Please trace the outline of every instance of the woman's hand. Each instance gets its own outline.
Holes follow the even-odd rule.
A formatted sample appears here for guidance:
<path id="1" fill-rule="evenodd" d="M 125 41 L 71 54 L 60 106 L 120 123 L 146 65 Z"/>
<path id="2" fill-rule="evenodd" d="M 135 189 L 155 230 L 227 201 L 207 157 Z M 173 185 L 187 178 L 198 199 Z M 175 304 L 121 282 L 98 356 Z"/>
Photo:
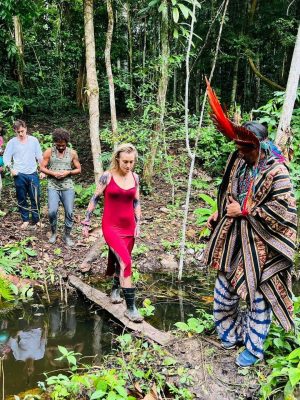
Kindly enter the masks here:
<path id="1" fill-rule="evenodd" d="M 208 229 L 213 230 L 218 219 L 218 211 L 217 211 L 211 215 L 208 219 L 206 224 Z"/>
<path id="2" fill-rule="evenodd" d="M 138 223 L 135 228 L 134 235 L 135 238 L 138 238 L 140 235 L 140 226 Z"/>
<path id="3" fill-rule="evenodd" d="M 82 229 L 82 233 L 84 238 L 88 238 L 89 236 L 89 225 L 83 225 Z"/>
<path id="4" fill-rule="evenodd" d="M 229 197 L 229 203 L 226 208 L 227 209 L 227 213 L 226 215 L 233 218 L 240 217 L 242 214 L 242 212 L 240 204 L 230 196 Z"/>

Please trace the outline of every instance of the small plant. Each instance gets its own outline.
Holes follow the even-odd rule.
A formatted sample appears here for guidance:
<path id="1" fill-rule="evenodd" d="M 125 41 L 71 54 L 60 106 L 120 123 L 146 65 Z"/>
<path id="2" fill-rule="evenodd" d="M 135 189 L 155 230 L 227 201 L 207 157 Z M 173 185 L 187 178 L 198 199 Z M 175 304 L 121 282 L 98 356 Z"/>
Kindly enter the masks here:
<path id="1" fill-rule="evenodd" d="M 138 256 L 143 255 L 149 251 L 149 247 L 144 244 L 140 244 L 135 246 L 132 252 L 133 257 L 140 257 Z"/>
<path id="2" fill-rule="evenodd" d="M 208 219 L 211 215 L 217 211 L 217 201 L 210 197 L 209 195 L 205 194 L 201 194 L 200 193 L 199 198 L 205 202 L 211 208 L 206 208 L 204 207 L 196 209 L 194 212 L 197 217 L 197 224 L 202 228 L 200 231 L 200 237 L 204 237 L 209 236 L 210 232 L 210 230 L 206 227 L 206 223 Z"/>
<path id="3" fill-rule="evenodd" d="M 294 298 L 295 332 L 285 332 L 283 328 L 274 323 L 272 323 L 269 334 L 264 344 L 265 357 L 269 368 L 264 373 L 259 372 L 259 378 L 261 385 L 260 393 L 261 399 L 265 400 L 271 398 L 276 393 L 283 393 L 285 399 L 294 400 L 296 399 L 295 395 L 296 391 L 300 389 L 300 371 L 299 367 L 300 363 L 300 297 Z"/>
<path id="4" fill-rule="evenodd" d="M 190 334 L 198 333 L 199 334 L 212 329 L 214 325 L 213 320 L 213 316 L 210 314 L 206 313 L 206 311 L 199 309 L 201 310 L 197 310 L 197 313 L 201 316 L 197 318 L 192 316 L 188 319 L 186 323 L 182 322 L 178 322 L 174 324 L 180 331 L 189 333 Z"/>
<path id="5" fill-rule="evenodd" d="M 146 298 L 143 302 L 143 307 L 141 308 L 139 308 L 139 312 L 140 312 L 142 316 L 148 317 L 154 315 L 155 307 L 154 305 L 153 307 L 151 300 Z"/>

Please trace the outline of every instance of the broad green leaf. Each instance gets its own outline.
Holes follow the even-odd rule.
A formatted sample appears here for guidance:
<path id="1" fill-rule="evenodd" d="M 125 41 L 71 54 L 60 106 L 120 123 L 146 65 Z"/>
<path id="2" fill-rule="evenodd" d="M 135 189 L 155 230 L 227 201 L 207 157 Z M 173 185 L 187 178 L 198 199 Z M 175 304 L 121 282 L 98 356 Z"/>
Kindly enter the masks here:
<path id="1" fill-rule="evenodd" d="M 106 391 L 98 390 L 97 390 L 91 395 L 90 400 L 93 400 L 102 398 L 106 395 Z"/>
<path id="2" fill-rule="evenodd" d="M 185 19 L 187 19 L 189 17 L 190 11 L 184 4 L 180 3 L 179 2 L 178 6 L 180 9 Z"/>
<path id="3" fill-rule="evenodd" d="M 65 347 L 58 345 L 58 349 L 60 352 L 61 353 L 66 356 L 67 354 L 68 356 L 68 351 Z"/>
<path id="4" fill-rule="evenodd" d="M 179 19 L 179 11 L 177 7 L 174 7 L 173 10 L 173 19 L 175 23 L 177 23 Z"/>
<path id="5" fill-rule="evenodd" d="M 289 368 L 288 373 L 290 382 L 293 388 L 300 380 L 300 368 Z"/>
<path id="6" fill-rule="evenodd" d="M 293 359 L 298 358 L 299 360 L 300 356 L 300 348 L 298 348 L 294 350 L 288 355 L 287 359 L 288 357 L 288 360 L 295 360 Z"/>

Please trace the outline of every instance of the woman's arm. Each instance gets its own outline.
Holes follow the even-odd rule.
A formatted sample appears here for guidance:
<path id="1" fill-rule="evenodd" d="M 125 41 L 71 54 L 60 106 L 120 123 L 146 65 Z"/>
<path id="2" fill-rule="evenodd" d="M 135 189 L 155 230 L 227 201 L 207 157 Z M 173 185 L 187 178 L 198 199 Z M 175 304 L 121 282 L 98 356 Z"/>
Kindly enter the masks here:
<path id="1" fill-rule="evenodd" d="M 137 174 L 135 174 L 136 184 L 137 182 L 137 188 L 135 197 L 133 202 L 135 217 L 136 222 L 135 237 L 139 237 L 140 233 L 140 229 L 141 211 L 140 199 L 139 186 L 139 178 Z"/>
<path id="2" fill-rule="evenodd" d="M 88 227 L 90 224 L 90 220 L 93 213 L 99 201 L 100 197 L 103 193 L 106 187 L 110 180 L 111 176 L 109 172 L 104 172 L 102 176 L 100 177 L 98 186 L 97 186 L 96 190 L 89 203 L 84 221 L 82 221 L 82 224 Z"/>

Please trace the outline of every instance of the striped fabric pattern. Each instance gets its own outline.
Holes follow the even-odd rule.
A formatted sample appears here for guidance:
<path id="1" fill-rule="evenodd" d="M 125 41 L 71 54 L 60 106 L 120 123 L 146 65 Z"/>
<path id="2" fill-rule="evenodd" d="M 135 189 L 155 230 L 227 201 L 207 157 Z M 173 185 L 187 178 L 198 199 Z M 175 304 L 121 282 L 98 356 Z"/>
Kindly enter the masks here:
<path id="1" fill-rule="evenodd" d="M 271 305 L 273 312 L 285 330 L 293 329 L 293 310 L 291 284 L 291 271 L 295 249 L 297 222 L 296 203 L 287 167 L 273 158 L 268 159 L 264 170 L 257 175 L 254 183 L 255 191 L 253 196 L 250 200 L 250 211 L 248 217 L 236 218 L 230 218 L 226 216 L 227 199 L 229 195 L 236 199 L 238 194 L 238 180 L 241 175 L 240 171 L 244 166 L 244 161 L 237 157 L 237 151 L 231 155 L 228 161 L 226 170 L 219 190 L 218 197 L 219 222 L 211 237 L 204 254 L 204 263 L 213 268 L 228 274 L 231 284 L 236 290 L 238 295 L 248 302 L 251 309 L 257 289 L 261 291 L 266 301 Z"/>
<path id="2" fill-rule="evenodd" d="M 217 332 L 221 340 L 234 344 L 238 342 L 243 342 L 245 346 L 252 354 L 261 359 L 263 358 L 263 345 L 268 333 L 271 322 L 271 308 L 265 300 L 263 294 L 258 290 L 255 291 L 252 307 L 244 310 L 239 309 L 240 297 L 236 294 L 235 290 L 230 284 L 224 273 L 220 272 L 216 280 L 214 295 L 214 319 Z"/>

